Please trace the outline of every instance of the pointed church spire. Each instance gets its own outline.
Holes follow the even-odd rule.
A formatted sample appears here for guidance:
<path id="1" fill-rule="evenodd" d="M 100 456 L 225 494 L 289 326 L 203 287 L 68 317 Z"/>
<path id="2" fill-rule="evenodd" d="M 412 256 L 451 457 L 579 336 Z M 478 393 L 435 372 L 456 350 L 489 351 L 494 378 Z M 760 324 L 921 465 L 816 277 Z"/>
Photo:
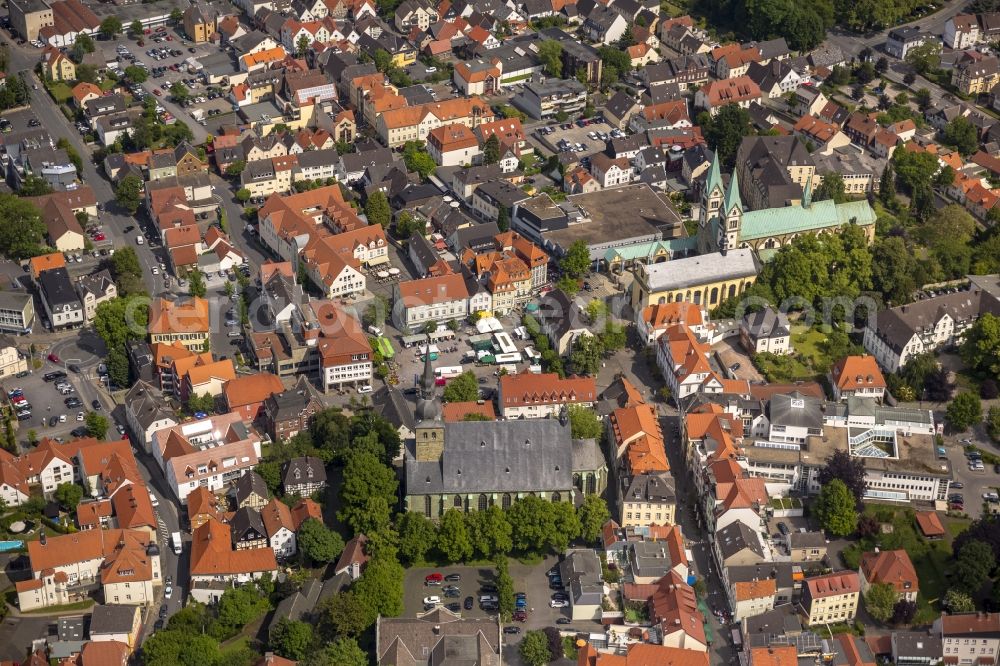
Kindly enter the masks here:
<path id="1" fill-rule="evenodd" d="M 712 192 L 715 187 L 722 189 L 723 185 L 717 152 L 714 152 L 706 182 L 705 193 L 708 194 Z"/>
<path id="2" fill-rule="evenodd" d="M 803 188 L 802 207 L 805 208 L 809 208 L 811 204 L 812 188 L 812 180 L 813 179 L 809 178 L 806 183 L 805 187 Z"/>
<path id="3" fill-rule="evenodd" d="M 434 372 L 431 362 L 430 342 L 430 336 L 428 335 L 426 343 L 423 375 L 420 382 L 420 386 L 415 415 L 418 422 L 438 420 L 440 414 L 440 409 L 437 398 L 437 389 Z"/>
<path id="4" fill-rule="evenodd" d="M 738 207 L 742 213 L 742 205 L 740 197 L 738 179 L 736 171 L 734 170 L 731 177 L 728 190 L 726 192 L 723 208 L 724 214 L 728 215 L 732 211 L 734 207 Z"/>

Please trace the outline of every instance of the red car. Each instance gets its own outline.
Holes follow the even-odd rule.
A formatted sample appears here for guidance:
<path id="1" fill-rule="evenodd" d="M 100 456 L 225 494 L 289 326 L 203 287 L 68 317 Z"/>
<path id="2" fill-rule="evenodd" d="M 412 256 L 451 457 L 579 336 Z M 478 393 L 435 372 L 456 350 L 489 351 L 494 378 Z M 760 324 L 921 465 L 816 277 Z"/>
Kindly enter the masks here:
<path id="1" fill-rule="evenodd" d="M 167 35 L 166 38 L 167 41 L 173 41 L 173 39 L 171 35 Z"/>
<path id="2" fill-rule="evenodd" d="M 162 91 L 158 88 L 157 88 L 153 90 L 153 94 L 157 96 L 161 96 L 162 95 Z"/>
<path id="3" fill-rule="evenodd" d="M 99 233 L 94 236 L 94 240 L 97 241 L 104 241 L 106 238 L 105 234 Z"/>
<path id="4" fill-rule="evenodd" d="M 58 363 L 60 362 L 60 358 L 55 354 L 54 353 L 50 353 L 47 357 L 48 360 L 54 363 Z"/>
<path id="5" fill-rule="evenodd" d="M 435 572 L 425 577 L 425 585 L 440 585 L 445 577 L 441 573 Z"/>

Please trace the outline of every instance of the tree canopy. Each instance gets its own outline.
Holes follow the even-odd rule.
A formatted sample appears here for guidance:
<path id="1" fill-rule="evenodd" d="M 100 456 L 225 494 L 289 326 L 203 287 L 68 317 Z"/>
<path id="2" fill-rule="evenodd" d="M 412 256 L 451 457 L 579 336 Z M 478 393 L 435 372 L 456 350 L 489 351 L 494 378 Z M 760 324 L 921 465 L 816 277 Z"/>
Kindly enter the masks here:
<path id="1" fill-rule="evenodd" d="M 728 170 L 733 168 L 739 146 L 744 138 L 754 133 L 749 114 L 747 110 L 735 104 L 729 104 L 722 107 L 715 116 L 705 113 L 699 114 L 697 121 L 701 127 L 703 135 L 710 148 L 715 151 L 724 168 Z"/>
<path id="2" fill-rule="evenodd" d="M 964 431 L 982 421 L 983 416 L 980 398 L 976 394 L 969 391 L 963 391 L 958 393 L 946 409 L 945 417 L 951 428 L 959 432 Z"/>
<path id="3" fill-rule="evenodd" d="M 857 527 L 858 515 L 856 509 L 856 501 L 847 486 L 839 479 L 834 479 L 823 486 L 818 497 L 813 506 L 813 512 L 818 519 L 823 529 L 837 536 L 846 536 L 852 534 Z"/>
<path id="4" fill-rule="evenodd" d="M 825 486 L 835 479 L 839 480 L 846 486 L 860 506 L 867 488 L 867 484 L 863 459 L 853 457 L 845 450 L 837 450 L 826 460 L 824 466 L 820 468 L 817 479 L 821 487 Z"/>
<path id="5" fill-rule="evenodd" d="M 868 590 L 864 596 L 865 608 L 872 617 L 878 621 L 883 623 L 888 622 L 892 616 L 897 599 L 897 595 L 895 589 L 891 583 L 874 583 L 869 586 Z"/>
<path id="6" fill-rule="evenodd" d="M 385 193 L 380 190 L 378 190 L 369 195 L 365 205 L 365 214 L 370 224 L 379 225 L 383 228 L 387 227 L 391 221 L 391 209 Z"/>
<path id="7" fill-rule="evenodd" d="M 325 564 L 335 561 L 339 556 L 344 547 L 344 541 L 338 533 L 326 527 L 321 521 L 314 518 L 309 518 L 300 525 L 297 537 L 297 543 L 303 554 L 309 561 L 319 564 Z"/>
<path id="8" fill-rule="evenodd" d="M 996 565 L 996 559 L 993 550 L 990 545 L 982 541 L 970 540 L 963 543 L 960 550 L 956 551 L 956 555 L 953 572 L 956 583 L 961 590 L 971 595 L 977 595 L 983 586 L 989 579 Z"/>
<path id="9" fill-rule="evenodd" d="M 0 255 L 11 259 L 18 260 L 29 258 L 41 253 L 45 247 L 46 225 L 42 222 L 40 210 L 31 202 L 11 194 L 0 194 Z"/>
<path id="10" fill-rule="evenodd" d="M 478 381 L 474 373 L 470 371 L 466 371 L 448 381 L 443 392 L 442 397 L 445 402 L 476 402 L 479 398 Z"/>

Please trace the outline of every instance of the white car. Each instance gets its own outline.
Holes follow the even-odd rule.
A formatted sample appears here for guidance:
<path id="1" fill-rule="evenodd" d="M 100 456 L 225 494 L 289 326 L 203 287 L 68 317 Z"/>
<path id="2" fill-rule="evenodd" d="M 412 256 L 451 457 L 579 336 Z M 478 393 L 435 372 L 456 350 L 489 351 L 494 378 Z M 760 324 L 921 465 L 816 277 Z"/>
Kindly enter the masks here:
<path id="1" fill-rule="evenodd" d="M 154 266 L 151 270 L 151 271 L 153 275 L 157 275 L 160 273 L 159 268 L 155 267 Z"/>
<path id="2" fill-rule="evenodd" d="M 569 602 L 562 600 L 551 600 L 549 604 L 551 608 L 563 608 L 569 606 Z"/>
<path id="3" fill-rule="evenodd" d="M 358 387 L 357 392 L 360 394 L 372 393 L 373 387 L 369 384 L 365 384 Z"/>
<path id="4" fill-rule="evenodd" d="M 76 420 L 79 422 L 84 421 L 85 417 L 84 412 L 80 411 L 82 412 L 78 412 L 76 416 Z"/>
<path id="5" fill-rule="evenodd" d="M 423 604 L 441 604 L 441 597 L 434 595 L 423 598 Z"/>
<path id="6" fill-rule="evenodd" d="M 61 423 L 65 423 L 67 420 L 67 418 L 65 414 L 61 414 L 59 417 L 59 422 Z"/>
<path id="7" fill-rule="evenodd" d="M 172 587 L 168 585 L 168 586 L 165 587 L 164 592 L 164 598 L 166 599 L 170 599 L 172 595 Z"/>

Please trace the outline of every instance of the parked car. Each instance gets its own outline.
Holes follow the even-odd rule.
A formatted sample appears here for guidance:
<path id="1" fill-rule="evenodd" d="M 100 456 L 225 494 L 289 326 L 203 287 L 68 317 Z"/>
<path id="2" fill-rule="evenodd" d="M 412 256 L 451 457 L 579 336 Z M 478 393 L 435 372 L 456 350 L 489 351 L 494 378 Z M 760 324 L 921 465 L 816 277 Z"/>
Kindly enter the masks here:
<path id="1" fill-rule="evenodd" d="M 441 573 L 435 572 L 430 574 L 425 577 L 425 585 L 440 585 L 444 579 L 444 577 Z"/>
<path id="2" fill-rule="evenodd" d="M 474 606 L 474 598 L 471 596 L 467 596 L 464 600 L 463 605 L 464 610 L 471 610 Z"/>
<path id="3" fill-rule="evenodd" d="M 561 608 L 570 606 L 568 600 L 553 600 L 548 604 L 552 608 Z"/>
<path id="4" fill-rule="evenodd" d="M 423 598 L 423 604 L 439 604 L 441 601 L 441 597 L 434 595 Z"/>
<path id="5" fill-rule="evenodd" d="M 454 582 L 461 581 L 461 575 L 457 573 L 453 573 L 445 576 L 443 580 L 450 582 Z"/>
<path id="6" fill-rule="evenodd" d="M 503 632 L 506 634 L 511 634 L 513 635 L 520 634 L 521 628 L 517 626 L 513 626 L 509 625 L 504 627 Z"/>
<path id="7" fill-rule="evenodd" d="M 562 616 L 564 617 L 560 617 L 556 620 L 556 624 L 561 625 L 566 625 L 571 623 L 573 621 L 569 618 L 567 617 Z"/>

